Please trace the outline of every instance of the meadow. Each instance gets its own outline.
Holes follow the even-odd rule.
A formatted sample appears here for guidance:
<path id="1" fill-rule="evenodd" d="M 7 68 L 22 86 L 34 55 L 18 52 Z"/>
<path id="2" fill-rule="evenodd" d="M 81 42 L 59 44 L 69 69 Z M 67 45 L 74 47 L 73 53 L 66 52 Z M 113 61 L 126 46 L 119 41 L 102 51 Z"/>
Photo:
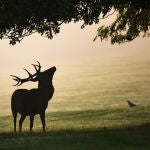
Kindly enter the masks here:
<path id="1" fill-rule="evenodd" d="M 51 149 L 66 150 L 97 150 L 101 149 L 110 150 L 146 150 L 150 149 L 150 69 L 149 71 L 150 62 L 149 53 L 145 54 L 139 52 L 132 54 L 132 53 L 113 55 L 105 55 L 97 57 L 91 60 L 87 59 L 77 62 L 58 63 L 57 67 L 58 69 L 54 78 L 55 92 L 53 99 L 49 103 L 46 113 L 46 133 L 42 133 L 42 127 L 38 114 L 35 118 L 33 132 L 29 134 L 29 118 L 26 119 L 23 125 L 23 134 L 13 133 L 13 125 L 10 107 L 10 94 L 1 94 L 0 97 L 1 101 L 0 116 L 0 149 L 5 150 L 12 150 L 19 149 L 26 150 L 43 149 L 47 150 Z M 128 106 L 127 101 L 128 99 L 138 106 L 132 108 Z"/>

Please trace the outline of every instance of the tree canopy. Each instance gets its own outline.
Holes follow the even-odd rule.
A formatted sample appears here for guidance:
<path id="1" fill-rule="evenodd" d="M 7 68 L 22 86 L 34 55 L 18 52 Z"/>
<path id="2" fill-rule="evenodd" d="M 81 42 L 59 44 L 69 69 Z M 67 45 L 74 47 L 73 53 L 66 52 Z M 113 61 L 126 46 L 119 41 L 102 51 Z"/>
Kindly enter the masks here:
<path id="1" fill-rule="evenodd" d="M 20 42 L 25 36 L 28 36 L 36 32 L 47 37 L 51 39 L 56 34 L 60 32 L 60 26 L 64 23 L 83 21 L 82 29 L 87 25 L 98 24 L 100 19 L 100 15 L 104 19 L 110 15 L 110 12 L 114 11 L 117 16 L 113 23 L 108 26 L 100 26 L 97 31 L 97 35 L 94 40 L 96 40 L 99 36 L 101 40 L 108 39 L 110 38 L 112 44 L 117 43 L 121 43 L 125 42 L 130 41 L 141 35 L 145 37 L 150 35 L 150 0 L 143 0 L 145 1 L 139 0 L 12 0 L 0 0 L 0 39 L 5 39 L 5 38 L 10 40 L 10 44 L 14 45 L 16 42 Z"/>

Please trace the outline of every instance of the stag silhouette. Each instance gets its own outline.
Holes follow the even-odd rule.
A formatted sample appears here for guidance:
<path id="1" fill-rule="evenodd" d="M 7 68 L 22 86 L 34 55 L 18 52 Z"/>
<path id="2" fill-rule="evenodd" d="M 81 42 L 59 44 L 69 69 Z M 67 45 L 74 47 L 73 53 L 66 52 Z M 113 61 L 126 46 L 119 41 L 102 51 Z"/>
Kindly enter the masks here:
<path id="1" fill-rule="evenodd" d="M 23 89 L 18 89 L 12 94 L 11 101 L 11 108 L 14 121 L 14 132 L 16 132 L 16 122 L 17 114 L 18 112 L 21 116 L 19 122 L 19 130 L 21 133 L 22 129 L 22 124 L 26 117 L 26 116 L 30 116 L 30 131 L 32 131 L 34 118 L 35 115 L 38 114 L 40 115 L 41 120 L 43 127 L 43 131 L 45 131 L 45 111 L 48 105 L 48 101 L 52 98 L 54 92 L 54 88 L 52 82 L 53 76 L 56 70 L 56 67 L 54 66 L 50 68 L 43 72 L 41 72 L 41 66 L 39 62 L 37 60 L 38 65 L 36 64 L 32 64 L 34 67 L 36 71 L 36 73 L 32 74 L 26 69 L 23 69 L 28 73 L 29 77 L 22 79 L 16 76 L 12 75 L 10 75 L 14 78 L 12 79 L 18 82 L 13 86 L 19 86 L 26 82 L 31 81 L 35 82 L 38 81 L 38 88 L 36 89 L 29 89 L 31 90 Z"/>

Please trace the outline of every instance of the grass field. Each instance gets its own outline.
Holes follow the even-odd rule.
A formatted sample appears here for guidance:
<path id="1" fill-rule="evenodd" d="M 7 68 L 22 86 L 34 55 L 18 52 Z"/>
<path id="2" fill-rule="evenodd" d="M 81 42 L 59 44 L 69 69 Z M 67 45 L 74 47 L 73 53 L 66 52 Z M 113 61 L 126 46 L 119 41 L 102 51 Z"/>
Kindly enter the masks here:
<path id="1" fill-rule="evenodd" d="M 0 148 L 3 150 L 14 150 L 18 149 L 29 150 L 43 149 L 47 150 L 51 149 L 66 150 L 88 150 L 92 149 L 97 150 L 101 149 L 110 150 L 149 150 L 150 146 L 150 122 L 149 124 L 150 109 L 149 107 L 141 108 L 131 108 L 123 109 L 111 109 L 82 111 L 62 112 L 58 112 L 48 113 L 46 116 L 47 124 L 46 133 L 41 133 L 42 127 L 38 116 L 36 116 L 35 121 L 34 129 L 32 133 L 28 133 L 29 127 L 29 123 L 28 118 L 26 119 L 23 127 L 24 131 L 22 134 L 14 134 L 12 131 L 12 117 L 9 116 L 1 118 L 0 135 Z"/>
<path id="2" fill-rule="evenodd" d="M 0 115 L 0 149 L 5 150 L 14 150 L 18 149 L 27 150 L 50 150 L 96 150 L 149 150 L 150 148 L 150 68 L 149 70 L 150 62 L 150 55 L 145 55 L 141 53 L 132 54 L 128 53 L 128 55 L 124 55 L 101 57 L 97 59 L 85 61 L 78 63 L 70 64 L 58 64 L 58 69 L 54 78 L 55 92 L 53 99 L 49 104 L 46 114 L 46 133 L 42 133 L 42 128 L 39 116 L 35 117 L 33 132 L 29 134 L 29 118 L 26 119 L 23 125 L 23 134 L 13 134 L 13 125 L 10 107 L 10 94 L 1 94 L 0 97 L 1 102 Z M 130 100 L 138 106 L 130 108 L 126 101 Z M 0 88 L 1 91 L 7 90 Z"/>

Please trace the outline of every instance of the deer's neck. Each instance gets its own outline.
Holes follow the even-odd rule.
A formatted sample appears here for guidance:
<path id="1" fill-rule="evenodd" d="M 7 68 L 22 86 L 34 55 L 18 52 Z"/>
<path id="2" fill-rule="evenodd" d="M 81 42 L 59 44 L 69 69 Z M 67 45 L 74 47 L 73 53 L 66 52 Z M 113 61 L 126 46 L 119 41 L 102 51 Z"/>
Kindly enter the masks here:
<path id="1" fill-rule="evenodd" d="M 45 100 L 49 101 L 52 97 L 54 92 L 54 88 L 52 83 L 50 84 L 46 84 L 44 85 L 39 83 L 38 86 L 39 91 L 41 92 Z"/>

